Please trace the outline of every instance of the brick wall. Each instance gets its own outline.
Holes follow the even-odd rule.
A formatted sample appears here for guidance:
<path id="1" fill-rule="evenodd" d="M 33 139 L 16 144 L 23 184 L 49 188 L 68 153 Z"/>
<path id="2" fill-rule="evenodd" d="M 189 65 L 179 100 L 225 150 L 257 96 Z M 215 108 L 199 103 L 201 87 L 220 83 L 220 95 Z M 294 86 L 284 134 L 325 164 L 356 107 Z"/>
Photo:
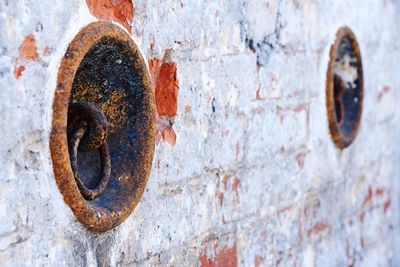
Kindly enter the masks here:
<path id="1" fill-rule="evenodd" d="M 0 5 L 0 190 L 0 266 L 337 266 L 399 266 L 399 189 L 399 114 L 397 110 L 400 84 L 400 2 L 396 0 L 323 0 L 270 0 L 207 0 L 203 1 L 87 0 L 50 1 L 44 0 L 1 0 Z M 56 186 L 50 158 L 49 142 L 52 117 L 52 105 L 59 63 L 69 43 L 82 27 L 97 20 L 113 21 L 128 31 L 148 61 L 157 100 L 157 142 L 151 175 L 145 192 L 136 210 L 121 226 L 102 234 L 91 233 L 77 221 Z M 360 130 L 354 143 L 345 150 L 338 150 L 330 139 L 325 104 L 325 86 L 330 47 L 337 31 L 343 25 L 350 26 L 358 39 L 363 61 L 365 86 L 364 105 Z"/>

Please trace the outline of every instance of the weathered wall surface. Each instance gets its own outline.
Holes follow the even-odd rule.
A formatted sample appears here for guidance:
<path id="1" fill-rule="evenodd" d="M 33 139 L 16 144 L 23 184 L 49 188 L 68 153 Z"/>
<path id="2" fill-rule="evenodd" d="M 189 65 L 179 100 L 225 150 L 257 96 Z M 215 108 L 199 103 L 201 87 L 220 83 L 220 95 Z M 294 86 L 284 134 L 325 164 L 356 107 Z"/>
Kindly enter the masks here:
<path id="1" fill-rule="evenodd" d="M 257 266 L 400 266 L 399 158 L 400 114 L 398 110 L 400 82 L 400 2 L 396 0 L 332 0 L 326 1 L 270 0 L 144 1 L 94 1 L 0 0 L 0 196 L 0 266 L 7 266 Z M 138 207 L 124 224 L 104 234 L 89 233 L 75 218 L 63 201 L 55 182 L 50 159 L 49 142 L 52 114 L 51 107 L 59 64 L 68 44 L 83 26 L 100 19 L 112 20 L 129 30 L 149 63 L 157 92 L 169 91 L 167 101 L 158 101 L 158 140 L 150 181 Z M 365 83 L 364 107 L 360 131 L 354 143 L 342 152 L 331 141 L 328 129 L 325 101 L 325 82 L 330 48 L 338 28 L 348 25 L 357 35 L 363 59 Z"/>

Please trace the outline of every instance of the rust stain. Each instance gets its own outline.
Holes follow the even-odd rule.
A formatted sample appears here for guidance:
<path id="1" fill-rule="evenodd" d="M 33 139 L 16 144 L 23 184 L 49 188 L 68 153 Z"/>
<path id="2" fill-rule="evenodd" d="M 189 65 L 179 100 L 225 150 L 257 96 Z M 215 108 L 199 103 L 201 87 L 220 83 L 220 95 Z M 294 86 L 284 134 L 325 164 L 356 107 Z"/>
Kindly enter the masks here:
<path id="1" fill-rule="evenodd" d="M 14 66 L 14 74 L 17 79 L 20 77 L 25 70 L 24 62 L 27 61 L 34 61 L 38 60 L 39 56 L 37 50 L 36 41 L 33 35 L 27 35 L 19 48 L 19 55 Z"/>
<path id="2" fill-rule="evenodd" d="M 108 21 L 113 21 L 118 22 L 124 26 L 130 33 L 131 29 L 131 25 L 133 20 L 134 8 L 132 0 L 86 0 L 87 5 L 91 14 L 101 20 Z"/>
<path id="3" fill-rule="evenodd" d="M 108 124 L 110 133 L 116 132 L 115 131 L 116 126 L 120 127 L 125 125 L 128 117 L 126 111 L 128 107 L 128 102 L 124 101 L 127 96 L 125 90 L 121 89 L 116 89 L 111 92 L 107 99 L 99 104 L 100 109 L 106 114 Z M 90 103 L 94 103 L 99 102 L 99 99 L 102 95 L 102 89 L 98 86 L 88 86 L 85 84 L 79 83 L 75 84 L 76 89 L 70 94 L 73 99 L 79 99 Z"/>
<path id="4" fill-rule="evenodd" d="M 233 247 L 230 247 L 224 246 L 220 252 L 216 254 L 215 258 L 210 259 L 204 251 L 199 257 L 201 267 L 234 267 L 238 266 L 237 257 L 237 249 L 236 242 Z"/>

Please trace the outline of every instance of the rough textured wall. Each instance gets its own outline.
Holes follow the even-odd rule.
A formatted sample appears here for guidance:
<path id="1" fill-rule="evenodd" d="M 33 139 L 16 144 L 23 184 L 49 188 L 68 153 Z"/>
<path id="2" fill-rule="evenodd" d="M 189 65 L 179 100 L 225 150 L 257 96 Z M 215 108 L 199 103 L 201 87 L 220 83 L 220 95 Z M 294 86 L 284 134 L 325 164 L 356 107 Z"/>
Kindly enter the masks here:
<path id="1" fill-rule="evenodd" d="M 400 82 L 400 2 L 396 0 L 303 0 L 270 0 L 143 1 L 81 0 L 55 1 L 39 0 L 0 0 L 0 196 L 0 265 L 7 266 L 251 266 L 400 266 L 399 157 L 400 115 L 398 109 Z M 103 234 L 89 233 L 75 218 L 63 201 L 53 177 L 49 148 L 52 113 L 51 107 L 59 64 L 68 44 L 83 26 L 100 19 L 115 21 L 127 29 L 148 60 L 157 94 L 166 96 L 157 102 L 158 138 L 152 172 L 146 191 L 134 213 L 120 227 Z M 342 152 L 331 141 L 328 129 L 325 101 L 325 82 L 330 48 L 339 26 L 348 25 L 357 35 L 363 59 L 365 83 L 364 107 L 360 131 L 354 143 Z"/>

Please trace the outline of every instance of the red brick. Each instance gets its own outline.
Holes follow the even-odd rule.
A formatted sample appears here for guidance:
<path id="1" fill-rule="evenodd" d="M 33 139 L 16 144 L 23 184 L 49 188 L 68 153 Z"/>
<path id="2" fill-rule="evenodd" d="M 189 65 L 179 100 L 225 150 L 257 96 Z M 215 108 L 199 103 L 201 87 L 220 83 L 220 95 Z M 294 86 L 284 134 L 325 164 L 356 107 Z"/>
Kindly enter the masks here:
<path id="1" fill-rule="evenodd" d="M 236 267 L 237 265 L 237 253 L 236 242 L 233 247 L 229 248 L 231 247 L 224 246 L 220 252 L 218 253 L 214 259 L 209 259 L 207 255 L 205 253 L 200 255 L 199 259 L 200 261 L 200 266 L 203 267 Z"/>
<path id="2" fill-rule="evenodd" d="M 30 35 L 26 37 L 22 43 L 19 48 L 19 56 L 21 59 L 32 60 L 37 60 L 38 58 L 37 48 L 36 45 L 36 41 L 33 35 Z"/>
<path id="3" fill-rule="evenodd" d="M 160 68 L 160 70 L 157 79 L 155 91 L 156 103 L 157 109 L 159 116 L 175 116 L 177 113 L 177 104 L 178 92 L 179 88 L 177 78 L 177 70 L 176 63 L 163 63 Z"/>
<path id="4" fill-rule="evenodd" d="M 14 69 L 14 74 L 17 79 L 20 77 L 25 69 L 25 66 L 23 65 L 23 61 L 34 61 L 38 59 L 39 58 L 37 50 L 36 41 L 33 35 L 28 35 L 21 44 L 19 48 L 19 55 L 15 64 Z"/>
<path id="5" fill-rule="evenodd" d="M 131 0 L 86 0 L 90 13 L 94 16 L 101 20 L 110 21 L 115 21 L 121 23 L 128 31 L 132 30 L 130 24 L 132 23 L 134 11 L 134 7 Z"/>
<path id="6" fill-rule="evenodd" d="M 169 126 L 163 131 L 161 135 L 162 139 L 164 142 L 168 142 L 171 146 L 175 146 L 176 142 L 176 134 L 172 126 Z"/>
<path id="7" fill-rule="evenodd" d="M 20 77 L 25 69 L 26 68 L 22 65 L 20 66 L 15 66 L 14 70 L 14 74 L 17 79 Z"/>

